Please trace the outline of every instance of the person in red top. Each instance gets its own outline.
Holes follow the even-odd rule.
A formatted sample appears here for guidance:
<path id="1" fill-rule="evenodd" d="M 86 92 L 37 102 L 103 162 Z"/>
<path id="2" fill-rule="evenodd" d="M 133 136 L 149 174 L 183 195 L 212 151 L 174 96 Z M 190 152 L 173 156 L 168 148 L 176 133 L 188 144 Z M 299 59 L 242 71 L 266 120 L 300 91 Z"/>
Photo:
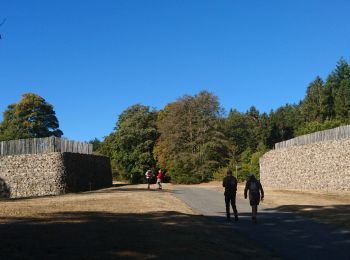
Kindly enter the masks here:
<path id="1" fill-rule="evenodd" d="M 162 185 L 164 174 L 162 170 L 163 169 L 159 169 L 157 177 L 157 183 L 159 187 L 158 189 L 162 189 Z"/>

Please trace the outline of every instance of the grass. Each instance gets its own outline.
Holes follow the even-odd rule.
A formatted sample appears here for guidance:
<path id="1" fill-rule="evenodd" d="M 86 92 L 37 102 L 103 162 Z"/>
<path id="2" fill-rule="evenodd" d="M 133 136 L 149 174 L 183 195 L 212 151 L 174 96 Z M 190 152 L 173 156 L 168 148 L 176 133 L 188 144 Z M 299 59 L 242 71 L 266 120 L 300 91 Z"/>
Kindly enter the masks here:
<path id="1" fill-rule="evenodd" d="M 240 259 L 250 259 L 254 258 L 267 259 L 278 257 L 235 233 L 229 225 L 217 223 L 195 214 L 183 203 L 172 195 L 170 191 L 171 185 L 165 185 L 165 189 L 161 191 L 153 189 L 148 191 L 145 185 L 122 185 L 107 189 L 76 194 L 68 194 L 63 196 L 6 200 L 0 200 L 0 243 L 2 247 L 0 254 L 0 259 L 129 259 L 227 259 L 231 258 Z"/>

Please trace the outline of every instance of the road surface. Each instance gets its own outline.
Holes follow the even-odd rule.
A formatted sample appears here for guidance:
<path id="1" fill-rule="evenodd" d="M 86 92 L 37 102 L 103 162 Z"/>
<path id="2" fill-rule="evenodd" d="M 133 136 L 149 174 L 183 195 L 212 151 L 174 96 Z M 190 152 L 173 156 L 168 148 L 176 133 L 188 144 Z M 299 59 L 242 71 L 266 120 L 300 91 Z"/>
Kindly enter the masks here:
<path id="1" fill-rule="evenodd" d="M 239 214 L 239 221 L 227 223 L 235 230 L 247 237 L 257 242 L 270 250 L 274 251 L 284 259 L 350 259 L 350 232 L 344 230 L 340 230 L 330 225 L 323 224 L 286 212 L 280 212 L 268 209 L 259 205 L 258 224 L 253 224 L 251 220 L 251 208 L 248 201 L 243 199 L 241 194 L 237 194 L 237 199 L 236 203 Z M 181 199 L 197 213 L 203 215 L 216 221 L 225 221 L 226 217 L 223 193 L 209 188 L 186 186 L 176 186 L 174 189 L 174 195 Z"/>

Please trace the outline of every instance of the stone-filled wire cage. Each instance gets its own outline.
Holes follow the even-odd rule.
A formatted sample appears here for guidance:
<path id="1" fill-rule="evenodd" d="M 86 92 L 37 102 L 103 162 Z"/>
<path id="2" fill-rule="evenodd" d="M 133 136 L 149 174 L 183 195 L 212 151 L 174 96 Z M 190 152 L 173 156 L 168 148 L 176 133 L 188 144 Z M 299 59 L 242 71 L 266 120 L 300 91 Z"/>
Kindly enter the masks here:
<path id="1" fill-rule="evenodd" d="M 73 153 L 88 154 L 93 154 L 93 145 L 85 142 L 81 142 L 69 140 L 64 138 L 53 137 L 39 138 L 33 138 L 4 141 L 0 142 L 0 156 L 12 155 L 29 154 L 37 154 L 54 152 L 58 152 L 62 153 L 67 152 Z"/>

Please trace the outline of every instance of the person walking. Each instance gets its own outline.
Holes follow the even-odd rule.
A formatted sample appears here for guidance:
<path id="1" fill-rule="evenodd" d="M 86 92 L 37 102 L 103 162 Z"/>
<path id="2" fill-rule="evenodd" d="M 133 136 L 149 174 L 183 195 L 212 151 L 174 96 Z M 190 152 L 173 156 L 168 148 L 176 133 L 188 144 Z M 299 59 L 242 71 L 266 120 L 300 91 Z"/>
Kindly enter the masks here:
<path id="1" fill-rule="evenodd" d="M 153 174 L 151 170 L 147 170 L 145 174 L 146 180 L 148 185 L 148 189 L 150 189 L 151 181 L 151 180 L 153 176 Z"/>
<path id="2" fill-rule="evenodd" d="M 162 170 L 163 169 L 159 169 L 158 173 L 157 178 L 158 189 L 162 189 L 162 184 L 164 176 L 164 174 Z"/>
<path id="3" fill-rule="evenodd" d="M 236 201 L 237 183 L 237 179 L 232 175 L 232 171 L 228 169 L 226 175 L 223 180 L 223 184 L 222 184 L 225 189 L 224 195 L 225 197 L 226 211 L 227 221 L 230 221 L 230 203 L 231 205 L 234 213 L 235 219 L 235 221 L 238 221 L 238 214 L 236 206 Z"/>
<path id="4" fill-rule="evenodd" d="M 249 198 L 250 204 L 252 208 L 252 221 L 257 224 L 257 215 L 258 207 L 260 200 L 263 201 L 264 197 L 264 192 L 261 184 L 256 178 L 254 174 L 250 174 L 248 177 L 244 191 L 244 198 L 247 199 L 247 193 L 249 190 Z"/>

